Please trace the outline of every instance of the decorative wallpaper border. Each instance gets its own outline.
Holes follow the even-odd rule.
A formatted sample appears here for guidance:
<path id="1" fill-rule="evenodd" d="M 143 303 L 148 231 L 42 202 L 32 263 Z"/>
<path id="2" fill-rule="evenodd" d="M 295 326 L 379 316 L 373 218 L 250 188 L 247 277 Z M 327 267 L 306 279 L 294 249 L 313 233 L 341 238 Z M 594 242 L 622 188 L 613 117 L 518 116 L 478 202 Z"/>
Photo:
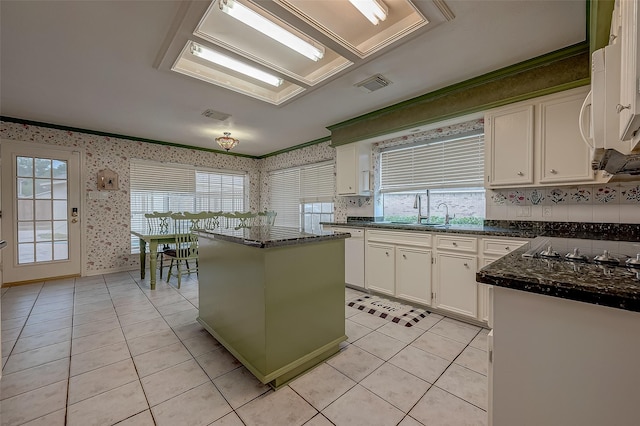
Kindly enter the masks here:
<path id="1" fill-rule="evenodd" d="M 640 204 L 640 185 L 636 181 L 626 183 L 613 183 L 598 185 L 545 187 L 491 190 L 486 191 L 487 204 L 496 206 L 507 205 L 532 206 L 575 205 L 583 205 Z"/>

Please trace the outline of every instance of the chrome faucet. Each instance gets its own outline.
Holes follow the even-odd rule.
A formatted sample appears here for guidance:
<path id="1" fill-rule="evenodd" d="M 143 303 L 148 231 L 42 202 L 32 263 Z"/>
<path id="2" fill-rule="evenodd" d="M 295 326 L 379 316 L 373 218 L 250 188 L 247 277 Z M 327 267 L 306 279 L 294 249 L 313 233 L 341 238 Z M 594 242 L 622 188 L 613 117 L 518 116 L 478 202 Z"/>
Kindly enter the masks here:
<path id="1" fill-rule="evenodd" d="M 448 206 L 447 204 L 443 202 L 438 205 L 438 209 L 439 208 L 444 205 L 446 209 L 445 218 L 445 226 L 451 225 L 450 224 L 450 218 L 448 210 Z"/>
<path id="2" fill-rule="evenodd" d="M 413 208 L 418 210 L 418 215 L 417 224 L 421 224 L 423 219 L 426 219 L 428 223 L 429 213 L 429 209 L 427 204 L 427 215 L 425 216 L 422 215 L 421 194 L 417 193 L 415 197 Z"/>

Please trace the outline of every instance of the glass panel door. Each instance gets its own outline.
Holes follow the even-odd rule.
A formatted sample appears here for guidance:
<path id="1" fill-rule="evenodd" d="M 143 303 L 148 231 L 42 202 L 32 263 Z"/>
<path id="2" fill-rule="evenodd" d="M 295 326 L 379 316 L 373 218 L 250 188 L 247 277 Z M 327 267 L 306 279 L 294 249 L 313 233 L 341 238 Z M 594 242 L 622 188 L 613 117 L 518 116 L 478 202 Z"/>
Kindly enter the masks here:
<path id="1" fill-rule="evenodd" d="M 4 282 L 17 282 L 64 276 L 79 275 L 81 271 L 80 230 L 79 214 L 80 210 L 79 153 L 62 149 L 55 149 L 31 144 L 2 141 L 3 180 L 5 187 L 2 196 L 5 207 L 5 217 L 3 223 L 3 234 L 10 243 L 3 256 Z M 11 210 L 5 206 L 12 206 Z"/>

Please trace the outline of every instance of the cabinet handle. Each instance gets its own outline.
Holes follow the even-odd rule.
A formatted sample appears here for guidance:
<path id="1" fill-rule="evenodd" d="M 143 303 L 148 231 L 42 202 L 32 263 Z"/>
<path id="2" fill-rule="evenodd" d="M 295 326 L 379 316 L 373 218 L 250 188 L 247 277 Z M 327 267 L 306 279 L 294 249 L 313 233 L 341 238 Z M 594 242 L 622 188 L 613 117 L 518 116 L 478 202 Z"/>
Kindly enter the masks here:
<path id="1" fill-rule="evenodd" d="M 630 104 L 625 106 L 621 105 L 622 104 L 617 104 L 616 109 L 617 113 L 621 113 L 624 109 L 630 109 L 631 105 Z"/>
<path id="2" fill-rule="evenodd" d="M 452 242 L 453 247 L 454 246 L 457 246 L 457 242 Z"/>
<path id="3" fill-rule="evenodd" d="M 469 268 L 469 267 L 468 263 L 464 263 L 463 265 L 467 268 Z"/>
<path id="4" fill-rule="evenodd" d="M 519 176 L 524 176 L 524 173 L 520 171 L 516 174 Z"/>
<path id="5" fill-rule="evenodd" d="M 510 249 L 509 245 L 508 247 L 507 245 L 505 248 L 506 251 L 509 251 Z"/>
<path id="6" fill-rule="evenodd" d="M 402 256 L 403 256 L 403 259 L 407 259 L 407 257 L 404 253 Z"/>
<path id="7" fill-rule="evenodd" d="M 558 172 L 554 169 L 551 169 L 550 172 L 551 174 L 555 174 Z"/>
<path id="8" fill-rule="evenodd" d="M 386 256 L 389 256 L 389 252 L 385 252 Z"/>

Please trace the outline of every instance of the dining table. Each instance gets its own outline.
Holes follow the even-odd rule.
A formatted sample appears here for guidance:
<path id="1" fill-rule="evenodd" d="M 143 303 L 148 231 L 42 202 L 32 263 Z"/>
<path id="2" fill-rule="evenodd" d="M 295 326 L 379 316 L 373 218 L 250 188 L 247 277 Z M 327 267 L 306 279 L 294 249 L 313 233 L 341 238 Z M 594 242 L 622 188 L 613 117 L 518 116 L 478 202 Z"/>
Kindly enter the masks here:
<path id="1" fill-rule="evenodd" d="M 156 286 L 156 276 L 157 262 L 158 244 L 166 244 L 175 243 L 176 234 L 169 231 L 166 233 L 148 233 L 135 231 L 131 231 L 131 234 L 138 237 L 140 242 L 140 271 L 141 279 L 144 279 L 146 274 L 146 250 L 148 244 L 149 248 L 149 265 L 150 277 L 149 282 L 151 290 L 154 290 Z"/>

